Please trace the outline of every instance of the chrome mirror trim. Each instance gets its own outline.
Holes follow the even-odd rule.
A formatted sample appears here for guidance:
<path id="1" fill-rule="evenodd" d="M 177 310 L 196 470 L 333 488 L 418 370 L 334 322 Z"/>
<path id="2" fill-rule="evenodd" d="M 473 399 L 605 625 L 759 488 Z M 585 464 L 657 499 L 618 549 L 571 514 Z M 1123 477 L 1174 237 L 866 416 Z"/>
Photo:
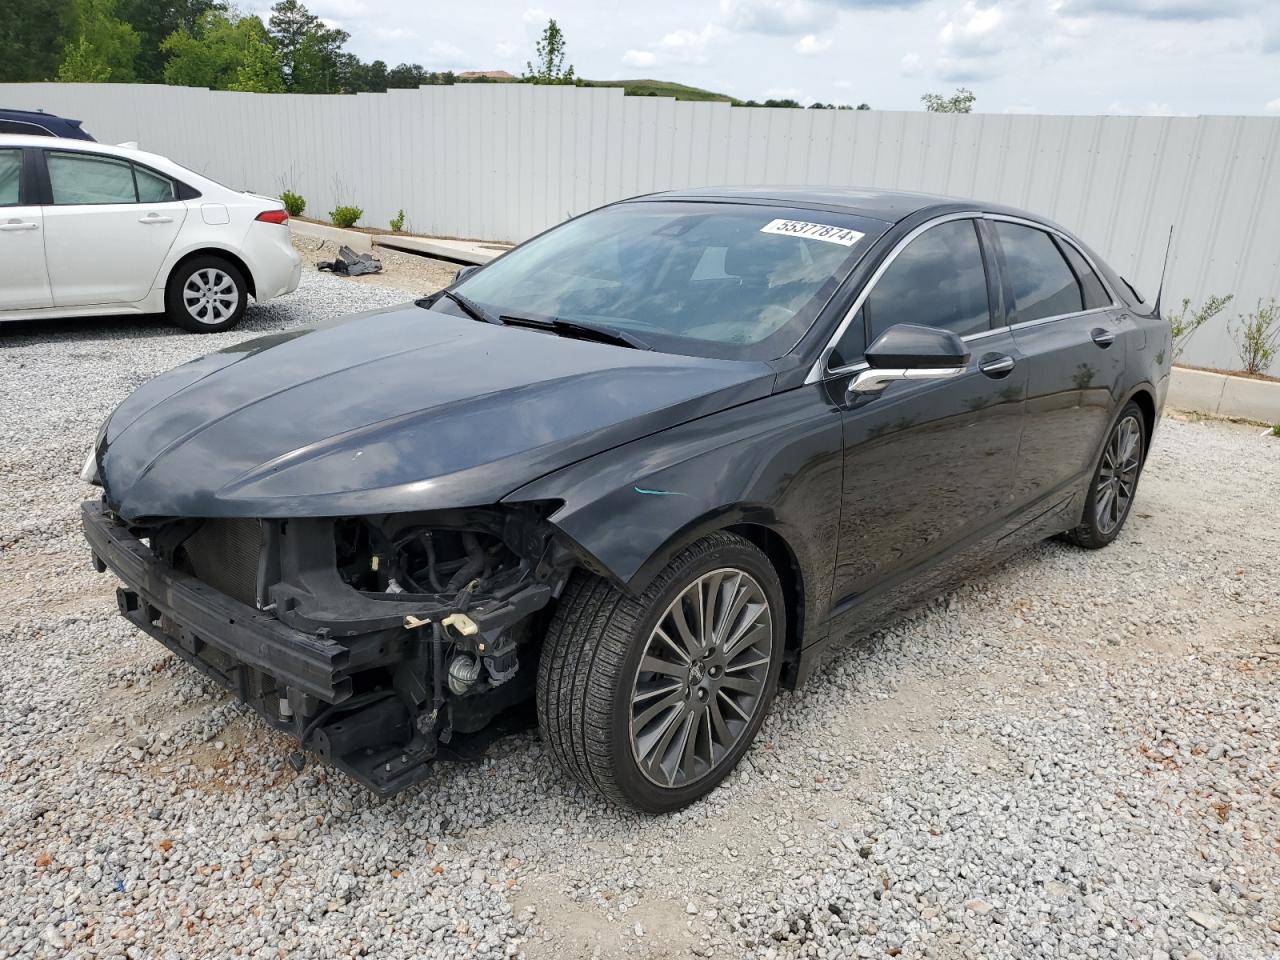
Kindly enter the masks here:
<path id="1" fill-rule="evenodd" d="M 957 367 L 935 368 L 870 368 L 856 374 L 851 380 L 846 391 L 846 395 L 849 399 L 860 397 L 878 395 L 892 382 L 903 381 L 924 381 L 945 379 L 963 373 L 966 368 L 962 365 Z"/>

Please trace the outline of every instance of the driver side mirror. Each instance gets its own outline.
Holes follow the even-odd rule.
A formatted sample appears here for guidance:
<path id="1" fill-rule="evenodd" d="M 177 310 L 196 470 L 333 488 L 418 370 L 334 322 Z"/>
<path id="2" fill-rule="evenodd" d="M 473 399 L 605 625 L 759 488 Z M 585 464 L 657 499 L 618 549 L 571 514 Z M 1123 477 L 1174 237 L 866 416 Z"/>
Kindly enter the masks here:
<path id="1" fill-rule="evenodd" d="M 849 398 L 880 394 L 890 383 L 900 380 L 935 380 L 958 375 L 966 368 L 970 354 L 966 344 L 959 336 L 948 330 L 909 324 L 898 324 L 887 329 L 866 350 L 864 356 L 869 369 L 856 375 L 850 383 L 847 392 Z"/>

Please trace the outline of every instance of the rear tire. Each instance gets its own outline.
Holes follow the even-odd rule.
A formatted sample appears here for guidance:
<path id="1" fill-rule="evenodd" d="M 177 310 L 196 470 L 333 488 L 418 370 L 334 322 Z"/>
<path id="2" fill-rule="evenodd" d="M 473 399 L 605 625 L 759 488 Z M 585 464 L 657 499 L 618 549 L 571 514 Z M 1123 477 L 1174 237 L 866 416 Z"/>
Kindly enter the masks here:
<path id="1" fill-rule="evenodd" d="M 242 318 L 247 305 L 248 287 L 242 271 L 227 259 L 213 255 L 200 255 L 183 262 L 171 275 L 166 288 L 165 302 L 167 318 L 176 325 L 192 332 L 201 333 L 221 332 L 236 326 Z"/>
<path id="2" fill-rule="evenodd" d="M 1081 524 L 1062 535 L 1069 542 L 1084 549 L 1099 549 L 1112 543 L 1120 533 L 1131 510 L 1141 472 L 1145 462 L 1146 430 L 1144 415 L 1137 403 L 1131 402 L 1123 409 L 1109 432 L 1098 467 L 1090 483 Z"/>
<path id="3" fill-rule="evenodd" d="M 778 576 L 763 551 L 738 536 L 719 531 L 691 545 L 672 560 L 638 598 L 627 595 L 606 579 L 580 572 L 573 576 L 558 604 L 547 633 L 539 666 L 536 708 L 543 736 L 562 767 L 579 781 L 611 801 L 655 813 L 677 810 L 710 792 L 730 773 L 754 739 L 773 698 L 781 665 L 786 633 L 784 598 Z"/>

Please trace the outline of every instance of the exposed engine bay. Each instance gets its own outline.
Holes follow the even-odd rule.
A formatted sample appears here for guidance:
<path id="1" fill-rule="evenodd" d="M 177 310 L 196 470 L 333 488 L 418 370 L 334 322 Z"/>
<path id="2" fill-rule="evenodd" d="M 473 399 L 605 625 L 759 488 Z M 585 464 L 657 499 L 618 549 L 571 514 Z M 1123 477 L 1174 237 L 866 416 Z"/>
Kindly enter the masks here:
<path id="1" fill-rule="evenodd" d="M 563 587 L 575 560 L 544 520 L 550 504 L 335 519 L 175 519 L 126 524 L 99 503 L 87 502 L 81 510 L 97 568 L 111 568 L 132 586 L 117 591 L 123 615 L 251 705 L 272 725 L 295 735 L 300 748 L 289 760 L 298 769 L 306 762 L 302 749 L 313 751 L 381 795 L 391 794 L 422 779 L 433 759 L 475 755 L 497 736 L 528 724 L 544 610 Z"/>

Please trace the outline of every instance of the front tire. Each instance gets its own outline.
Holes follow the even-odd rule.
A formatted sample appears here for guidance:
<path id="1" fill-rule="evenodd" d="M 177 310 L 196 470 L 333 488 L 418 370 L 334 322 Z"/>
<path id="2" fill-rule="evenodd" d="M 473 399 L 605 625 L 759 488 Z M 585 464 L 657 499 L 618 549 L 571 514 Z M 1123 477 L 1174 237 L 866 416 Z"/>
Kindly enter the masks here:
<path id="1" fill-rule="evenodd" d="M 1119 534 L 1131 510 L 1145 458 L 1146 442 L 1145 417 L 1137 403 L 1129 402 L 1121 412 L 1108 435 L 1098 467 L 1092 478 L 1081 523 L 1063 535 L 1067 541 L 1085 549 L 1099 549 L 1112 543 Z"/>
<path id="2" fill-rule="evenodd" d="M 213 255 L 202 255 L 183 262 L 172 274 L 166 287 L 166 316 L 176 325 L 195 333 L 214 333 L 230 329 L 240 322 L 247 306 L 248 290 L 246 280 L 239 268 L 224 258 Z"/>
<path id="3" fill-rule="evenodd" d="M 736 535 L 719 531 L 695 543 L 672 559 L 640 597 L 631 597 L 600 577 L 578 572 L 571 580 L 553 616 L 541 654 L 537 695 L 538 719 L 545 739 L 564 770 L 609 800 L 653 813 L 676 810 L 707 794 L 729 774 L 753 741 L 776 691 L 786 634 L 784 598 L 777 574 L 764 552 Z"/>

